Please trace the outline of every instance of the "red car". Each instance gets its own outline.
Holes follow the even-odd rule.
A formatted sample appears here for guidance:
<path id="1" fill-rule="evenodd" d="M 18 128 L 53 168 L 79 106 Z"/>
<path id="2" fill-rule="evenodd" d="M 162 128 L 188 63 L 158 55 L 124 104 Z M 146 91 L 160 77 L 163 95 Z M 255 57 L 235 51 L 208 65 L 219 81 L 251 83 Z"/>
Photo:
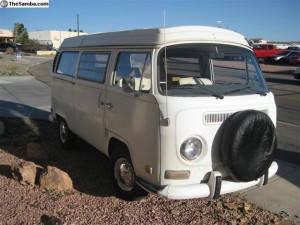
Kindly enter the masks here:
<path id="1" fill-rule="evenodd" d="M 274 44 L 257 44 L 253 45 L 253 50 L 255 54 L 260 61 L 260 59 L 262 60 L 267 57 L 275 55 L 283 51 L 282 49 L 277 49 L 277 46 Z"/>

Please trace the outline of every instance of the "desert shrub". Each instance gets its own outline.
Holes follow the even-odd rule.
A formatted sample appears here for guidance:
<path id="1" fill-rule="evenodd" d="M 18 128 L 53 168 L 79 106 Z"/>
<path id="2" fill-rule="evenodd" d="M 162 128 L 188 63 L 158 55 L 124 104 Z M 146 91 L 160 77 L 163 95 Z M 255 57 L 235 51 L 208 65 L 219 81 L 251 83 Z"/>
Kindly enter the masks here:
<path id="1" fill-rule="evenodd" d="M 22 51 L 26 53 L 36 53 L 38 51 L 52 50 L 47 46 L 45 45 L 23 45 L 22 47 Z"/>
<path id="2" fill-rule="evenodd" d="M 8 47 L 5 52 L 7 54 L 12 54 L 10 55 L 14 54 L 14 49 L 12 47 Z"/>

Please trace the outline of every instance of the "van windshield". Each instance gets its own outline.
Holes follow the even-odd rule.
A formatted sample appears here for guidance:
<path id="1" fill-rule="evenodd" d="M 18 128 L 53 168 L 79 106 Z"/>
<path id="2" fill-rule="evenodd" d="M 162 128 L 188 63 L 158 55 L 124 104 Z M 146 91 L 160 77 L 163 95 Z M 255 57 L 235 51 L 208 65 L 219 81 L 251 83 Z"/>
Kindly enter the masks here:
<path id="1" fill-rule="evenodd" d="M 243 48 L 225 45 L 209 45 L 179 45 L 167 47 L 166 54 L 164 48 L 160 52 L 158 61 L 159 73 L 159 89 L 161 94 L 166 95 L 166 93 L 170 96 L 214 96 L 220 98 L 230 95 L 239 95 L 256 94 L 265 95 L 268 91 L 254 54 Z"/>

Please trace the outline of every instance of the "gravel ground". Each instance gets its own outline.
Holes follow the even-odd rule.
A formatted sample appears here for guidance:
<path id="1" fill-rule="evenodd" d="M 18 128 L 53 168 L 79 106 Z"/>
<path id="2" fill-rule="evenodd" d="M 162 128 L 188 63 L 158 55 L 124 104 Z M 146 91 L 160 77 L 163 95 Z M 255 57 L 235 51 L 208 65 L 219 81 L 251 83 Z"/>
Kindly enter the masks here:
<path id="1" fill-rule="evenodd" d="M 108 163 L 107 157 L 103 155 L 82 141 L 79 141 L 77 147 L 71 152 L 66 152 L 59 146 L 56 125 L 43 121 L 34 121 L 26 119 L 0 119 L 5 123 L 6 133 L 0 139 L 0 225 L 9 224 L 173 224 L 294 224 L 286 219 L 287 215 L 283 212 L 279 214 L 274 214 L 256 207 L 237 195 L 226 195 L 217 200 L 202 199 L 188 200 L 169 200 L 150 194 L 141 200 L 128 202 L 117 198 L 109 178 Z M 25 146 L 30 141 L 39 141 L 51 158 L 45 162 L 34 162 L 44 167 L 48 165 L 56 167 L 68 173 L 73 180 L 74 190 L 63 192 L 42 189 L 38 185 L 34 186 L 24 185 L 12 178 L 11 168 L 23 160 L 28 161 Z"/>

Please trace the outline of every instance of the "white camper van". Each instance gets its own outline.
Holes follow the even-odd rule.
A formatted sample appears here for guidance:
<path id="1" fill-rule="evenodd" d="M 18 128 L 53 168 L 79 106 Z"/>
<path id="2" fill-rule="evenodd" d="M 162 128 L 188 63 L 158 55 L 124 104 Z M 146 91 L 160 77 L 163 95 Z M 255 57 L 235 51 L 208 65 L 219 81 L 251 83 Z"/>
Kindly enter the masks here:
<path id="1" fill-rule="evenodd" d="M 278 168 L 277 163 L 273 161 L 276 147 L 276 108 L 273 95 L 267 87 L 256 58 L 243 36 L 225 29 L 199 26 L 183 26 L 167 28 L 135 30 L 94 34 L 66 39 L 62 44 L 55 58 L 53 66 L 52 99 L 52 116 L 59 124 L 59 136 L 62 146 L 67 149 L 72 149 L 77 136 L 89 143 L 109 157 L 112 181 L 120 197 L 127 199 L 135 198 L 144 189 L 170 199 L 186 199 L 207 197 L 216 198 L 220 195 L 266 184 L 269 178 L 275 174 Z"/>

